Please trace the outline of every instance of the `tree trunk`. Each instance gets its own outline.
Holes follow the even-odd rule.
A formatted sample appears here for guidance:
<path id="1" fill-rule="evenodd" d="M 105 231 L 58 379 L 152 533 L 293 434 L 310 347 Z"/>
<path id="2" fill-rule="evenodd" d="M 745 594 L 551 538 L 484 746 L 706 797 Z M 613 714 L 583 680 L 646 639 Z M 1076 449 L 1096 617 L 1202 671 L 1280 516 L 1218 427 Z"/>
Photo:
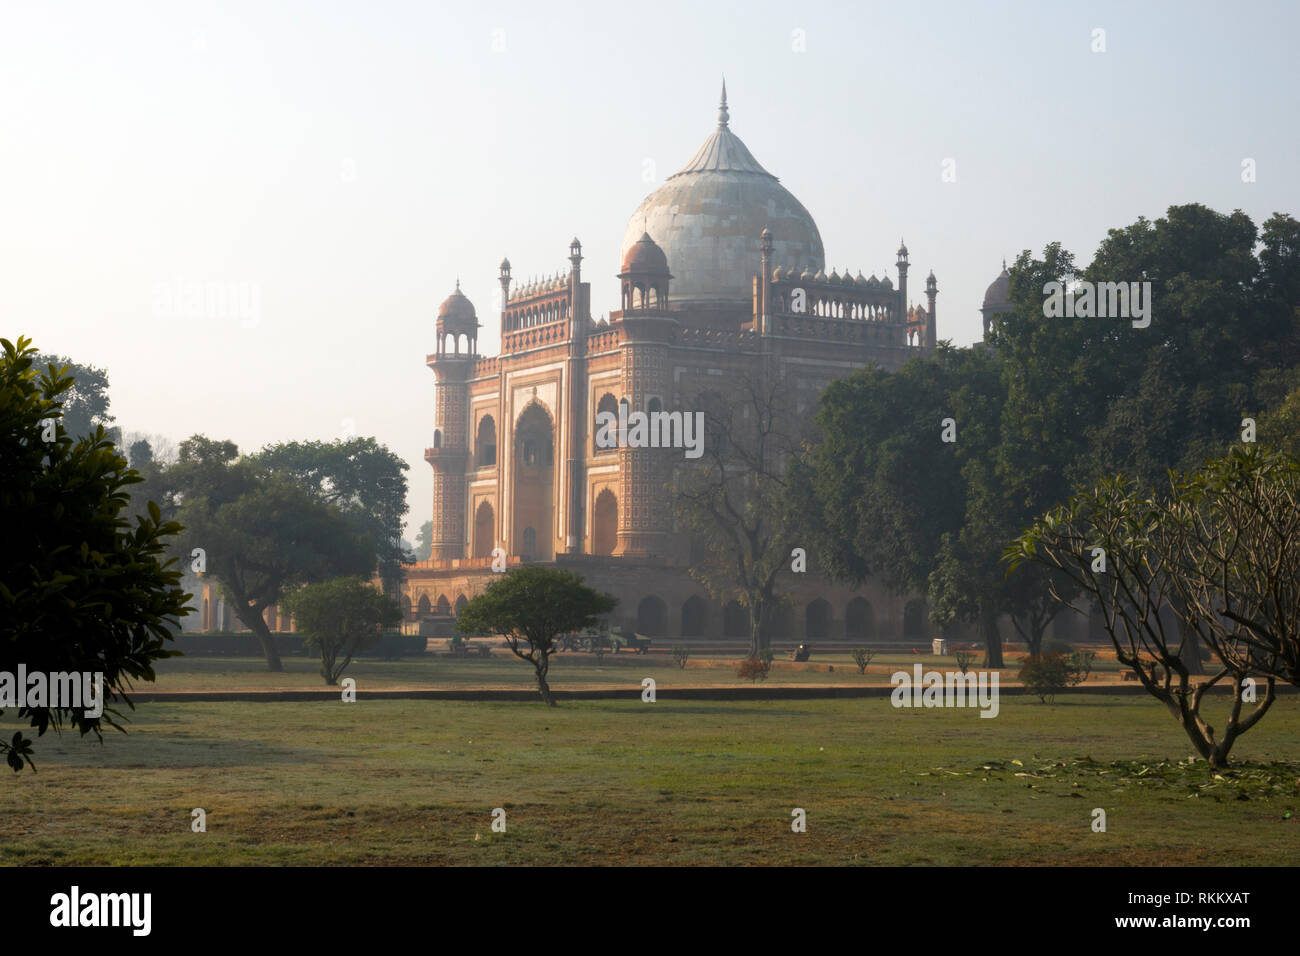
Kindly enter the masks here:
<path id="1" fill-rule="evenodd" d="M 238 599 L 233 602 L 235 606 L 236 615 L 256 636 L 261 646 L 270 671 L 275 672 L 282 672 L 284 668 L 273 637 L 262 615 L 261 610 L 249 606 L 246 601 Z"/>
<path id="2" fill-rule="evenodd" d="M 539 691 L 547 706 L 556 707 L 556 702 L 551 693 L 546 677 L 549 667 L 549 660 L 548 655 L 540 654 L 535 664 L 536 675 Z"/>
<path id="3" fill-rule="evenodd" d="M 1189 631 L 1180 619 L 1179 623 L 1180 639 L 1179 657 L 1191 675 L 1205 675 L 1205 670 L 1201 652 L 1199 635 L 1193 630 Z"/>
<path id="4" fill-rule="evenodd" d="M 986 606 L 981 609 L 981 636 L 986 646 L 985 666 L 994 669 L 999 669 L 1004 667 L 1001 636 L 997 623 L 997 612 L 996 608 Z"/>
<path id="5" fill-rule="evenodd" d="M 751 636 L 749 658 L 761 658 L 770 645 L 770 635 L 766 627 L 767 622 L 766 605 L 761 603 L 755 603 L 750 606 L 749 611 Z"/>

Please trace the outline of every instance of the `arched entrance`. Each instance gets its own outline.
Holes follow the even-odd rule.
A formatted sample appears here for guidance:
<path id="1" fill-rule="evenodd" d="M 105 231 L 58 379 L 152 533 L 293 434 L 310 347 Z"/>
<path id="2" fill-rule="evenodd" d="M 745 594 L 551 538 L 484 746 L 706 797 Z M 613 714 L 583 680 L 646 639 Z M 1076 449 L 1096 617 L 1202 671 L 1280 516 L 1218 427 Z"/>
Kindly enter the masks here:
<path id="1" fill-rule="evenodd" d="M 513 447 L 513 501 L 512 514 L 514 553 L 535 560 L 549 561 L 553 558 L 554 469 L 554 425 L 545 408 L 533 401 L 521 413 L 515 425 Z"/>
<path id="2" fill-rule="evenodd" d="M 495 515 L 492 506 L 488 501 L 484 500 L 479 505 L 475 513 L 473 539 L 472 558 L 490 558 L 495 547 Z"/>
<path id="3" fill-rule="evenodd" d="M 825 599 L 819 598 L 811 602 L 807 607 L 805 613 L 805 634 L 807 639 L 813 640 L 829 638 L 832 614 L 831 605 Z"/>
<path id="4" fill-rule="evenodd" d="M 496 465 L 496 434 L 494 417 L 486 414 L 480 421 L 477 432 L 476 441 L 477 466 L 481 468 Z"/>
<path id="5" fill-rule="evenodd" d="M 642 599 L 638 606 L 636 633 L 651 637 L 664 637 L 667 632 L 667 607 L 664 601 L 653 594 Z"/>
<path id="6" fill-rule="evenodd" d="M 601 491 L 595 502 L 592 533 L 592 553 L 596 555 L 612 555 L 617 544 L 618 510 L 617 498 L 612 491 L 607 488 Z"/>
<path id="7" fill-rule="evenodd" d="M 845 638 L 855 640 L 871 640 L 875 638 L 874 609 L 868 600 L 860 596 L 851 600 L 846 607 L 845 618 Z"/>
<path id="8" fill-rule="evenodd" d="M 683 603 L 681 610 L 681 637 L 686 638 L 704 637 L 707 619 L 707 606 L 704 600 L 698 596 L 692 596 Z"/>

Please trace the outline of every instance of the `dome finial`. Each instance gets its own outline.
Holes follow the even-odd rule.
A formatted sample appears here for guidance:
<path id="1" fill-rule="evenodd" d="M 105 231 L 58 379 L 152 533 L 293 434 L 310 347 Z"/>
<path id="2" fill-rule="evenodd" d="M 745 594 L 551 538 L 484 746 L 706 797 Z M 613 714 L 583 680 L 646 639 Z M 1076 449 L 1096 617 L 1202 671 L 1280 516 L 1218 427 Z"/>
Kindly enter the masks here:
<path id="1" fill-rule="evenodd" d="M 458 275 L 457 274 L 455 286 L 455 291 L 460 293 L 459 279 Z"/>
<path id="2" fill-rule="evenodd" d="M 728 128 L 729 114 L 727 106 L 725 79 L 723 75 L 718 117 L 719 128 Z"/>

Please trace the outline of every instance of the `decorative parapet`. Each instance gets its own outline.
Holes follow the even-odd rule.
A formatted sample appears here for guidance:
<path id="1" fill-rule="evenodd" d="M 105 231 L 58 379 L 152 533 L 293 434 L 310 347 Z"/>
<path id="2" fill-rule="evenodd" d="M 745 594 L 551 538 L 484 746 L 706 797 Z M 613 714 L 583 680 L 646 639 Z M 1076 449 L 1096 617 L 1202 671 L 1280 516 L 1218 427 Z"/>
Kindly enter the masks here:
<path id="1" fill-rule="evenodd" d="M 623 345 L 623 329 L 618 324 L 605 327 L 596 327 L 588 332 L 586 348 L 588 354 L 616 349 Z"/>
<path id="2" fill-rule="evenodd" d="M 889 279 L 878 280 L 874 275 L 869 278 L 833 274 L 826 276 L 820 272 L 815 275 L 803 274 L 795 276 L 780 268 L 774 271 L 770 284 L 769 309 L 775 315 L 804 316 L 860 321 L 902 324 L 902 318 L 899 314 L 899 293 Z"/>
<path id="3" fill-rule="evenodd" d="M 567 340 L 569 323 L 567 318 L 541 325 L 505 332 L 502 337 L 502 353 L 514 352 L 552 344 L 557 344 Z"/>

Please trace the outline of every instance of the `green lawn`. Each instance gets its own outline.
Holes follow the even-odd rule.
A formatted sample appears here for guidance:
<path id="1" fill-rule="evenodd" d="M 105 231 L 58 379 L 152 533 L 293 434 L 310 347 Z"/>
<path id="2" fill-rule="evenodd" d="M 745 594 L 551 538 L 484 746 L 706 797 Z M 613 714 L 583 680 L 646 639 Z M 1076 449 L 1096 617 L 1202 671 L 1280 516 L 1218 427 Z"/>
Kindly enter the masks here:
<path id="1" fill-rule="evenodd" d="M 554 689 L 639 687 L 643 677 L 654 677 L 659 686 L 743 686 L 749 682 L 735 677 L 736 661 L 714 652 L 706 660 L 702 654 L 690 660 L 686 669 L 679 669 L 666 652 L 638 656 L 632 653 L 606 654 L 602 665 L 589 653 L 571 652 L 554 656 L 549 678 Z M 343 676 L 355 678 L 358 690 L 536 686 L 532 667 L 498 646 L 490 659 L 456 659 L 440 654 L 389 662 L 374 660 L 353 661 Z M 300 656 L 283 657 L 285 672 L 275 674 L 258 658 L 179 657 L 157 663 L 157 682 L 138 684 L 139 692 L 286 690 L 327 690 L 319 674 L 319 661 Z M 890 674 L 900 669 L 910 672 L 918 661 L 927 669 L 955 670 L 956 658 L 893 653 L 876 655 L 864 676 L 859 674 L 848 652 L 817 654 L 811 662 L 798 664 L 776 660 L 768 684 L 888 684 Z M 1114 680 L 1118 674 L 1115 660 L 1097 662 L 1092 678 Z M 1010 655 L 1000 680 L 1004 683 L 1015 682 L 1019 655 Z"/>
<path id="2" fill-rule="evenodd" d="M 1161 705 L 1142 697 L 1064 696 L 1054 706 L 1008 695 L 996 720 L 972 710 L 894 710 L 887 699 L 766 702 L 587 701 L 547 709 L 539 703 L 404 701 L 146 704 L 137 710 L 128 736 L 111 733 L 102 745 L 70 735 L 38 740 L 36 773 L 10 774 L 0 806 L 0 859 L 10 864 L 633 863 L 748 864 L 1293 864 L 1299 843 L 1300 699 L 1288 695 L 1238 746 L 1236 757 L 1263 768 L 1216 778 L 1203 766 L 1177 768 L 1153 762 L 1185 760 L 1191 748 Z M 191 833 L 190 810 L 207 810 L 208 833 Z M 807 811 L 807 833 L 791 832 L 791 809 Z M 489 828 L 494 807 L 507 809 L 507 833 Z M 1090 829 L 1095 806 L 1108 811 L 1107 833 Z M 1137 759 L 1151 768 L 1120 771 L 1109 763 Z M 19 726 L 6 718 L 0 734 Z"/>

